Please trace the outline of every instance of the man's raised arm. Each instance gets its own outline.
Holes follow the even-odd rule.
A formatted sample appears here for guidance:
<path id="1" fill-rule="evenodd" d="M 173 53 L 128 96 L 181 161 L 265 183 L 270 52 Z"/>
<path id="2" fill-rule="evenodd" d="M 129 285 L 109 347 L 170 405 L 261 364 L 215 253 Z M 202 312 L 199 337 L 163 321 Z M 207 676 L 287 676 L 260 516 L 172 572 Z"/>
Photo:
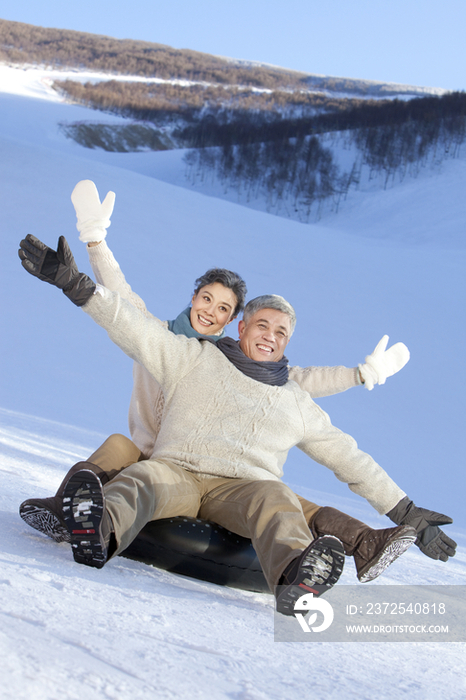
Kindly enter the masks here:
<path id="1" fill-rule="evenodd" d="M 65 238 L 61 235 L 56 252 L 34 236 L 28 234 L 20 244 L 19 255 L 24 269 L 37 278 L 59 288 L 76 305 L 80 307 L 105 329 L 112 341 L 116 344 L 129 356 L 144 366 L 166 390 L 182 377 L 203 351 L 203 345 L 196 340 L 178 336 L 163 328 L 158 320 L 146 317 L 118 294 L 99 286 L 86 274 L 79 272 L 71 251 Z"/>

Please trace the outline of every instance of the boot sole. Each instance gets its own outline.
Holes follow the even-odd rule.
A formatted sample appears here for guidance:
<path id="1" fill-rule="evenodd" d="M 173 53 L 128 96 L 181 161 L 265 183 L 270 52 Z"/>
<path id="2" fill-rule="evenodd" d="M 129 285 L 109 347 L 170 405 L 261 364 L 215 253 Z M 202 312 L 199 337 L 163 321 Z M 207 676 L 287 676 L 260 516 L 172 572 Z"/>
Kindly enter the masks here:
<path id="1" fill-rule="evenodd" d="M 333 536 L 322 536 L 309 545 L 301 556 L 302 560 L 294 581 L 288 585 L 279 586 L 279 592 L 276 597 L 277 603 L 276 608 L 279 613 L 290 616 L 294 614 L 294 605 L 301 596 L 307 593 L 313 593 L 315 597 L 322 595 L 335 585 L 340 577 L 343 570 L 345 558 L 343 545 L 340 540 Z"/>
<path id="2" fill-rule="evenodd" d="M 92 471 L 83 469 L 72 475 L 65 486 L 63 498 L 63 515 L 69 531 L 70 539 L 74 559 L 77 563 L 101 569 L 107 561 L 107 549 L 101 535 L 101 526 L 105 505 L 105 499 L 100 480 Z"/>
<path id="3" fill-rule="evenodd" d="M 19 510 L 19 514 L 26 524 L 38 531 L 53 539 L 57 543 L 65 542 L 70 543 L 70 535 L 67 529 L 55 514 L 49 509 L 31 504 L 26 505 L 22 504 Z"/>
<path id="4" fill-rule="evenodd" d="M 417 536 L 414 528 L 407 527 L 407 533 L 397 535 L 394 540 L 388 542 L 376 561 L 370 564 L 370 569 L 359 575 L 358 579 L 362 584 L 373 580 L 382 573 L 416 541 Z"/>

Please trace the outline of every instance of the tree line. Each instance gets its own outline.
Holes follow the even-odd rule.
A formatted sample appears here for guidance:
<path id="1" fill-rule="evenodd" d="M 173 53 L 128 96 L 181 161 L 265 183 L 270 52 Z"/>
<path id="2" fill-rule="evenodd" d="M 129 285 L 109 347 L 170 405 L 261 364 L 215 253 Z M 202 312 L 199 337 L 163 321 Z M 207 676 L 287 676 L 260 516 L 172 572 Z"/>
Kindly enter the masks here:
<path id="1" fill-rule="evenodd" d="M 453 92 L 440 97 L 432 97 L 416 98 L 408 101 L 396 100 L 367 101 L 363 100 L 329 100 L 323 109 L 302 117 L 288 117 L 276 112 L 274 120 L 254 111 L 233 111 L 221 114 L 214 125 L 211 115 L 207 115 L 192 125 L 188 125 L 181 133 L 199 148 L 217 145 L 252 143 L 259 141 L 284 141 L 290 138 L 301 138 L 312 134 L 351 130 L 364 130 L 382 127 L 396 129 L 411 122 L 421 132 L 434 134 L 440 124 L 453 132 L 460 131 L 466 115 L 466 94 L 462 92 Z"/>
<path id="2" fill-rule="evenodd" d="M 70 30 L 48 28 L 0 19 L 0 62 L 44 65 L 56 68 L 83 68 L 123 75 L 132 75 L 170 79 L 184 79 L 229 85 L 239 85 L 276 90 L 302 90 L 306 92 L 346 92 L 390 97 L 404 87 L 370 81 L 314 75 L 252 62 L 231 60 L 187 49 L 178 49 L 158 43 L 115 38 Z M 423 91 L 419 88 L 411 88 L 407 94 L 415 95 Z"/>
<path id="3" fill-rule="evenodd" d="M 357 187 L 365 167 L 369 178 L 379 176 L 384 187 L 396 177 L 402 179 L 408 174 L 415 177 L 428 162 L 435 164 L 447 157 L 455 157 L 466 140 L 466 93 L 453 93 L 443 97 L 414 100 L 409 103 L 395 102 L 385 106 L 367 104 L 344 113 L 317 115 L 314 120 L 284 120 L 264 126 L 261 136 L 259 123 L 249 130 L 243 122 L 239 128 L 232 129 L 234 122 L 222 133 L 222 144 L 213 147 L 212 142 L 219 134 L 209 135 L 208 144 L 192 150 L 185 157 L 188 177 L 194 182 L 210 177 L 225 189 L 235 191 L 246 201 L 262 197 L 270 211 L 285 211 L 289 216 L 308 221 L 312 211 L 318 218 L 325 202 L 336 211 L 351 187 Z M 335 145 L 353 148 L 355 155 L 351 169 L 342 170 L 334 160 Z M 333 130 L 333 145 L 329 141 Z"/>
<path id="4" fill-rule="evenodd" d="M 40 27 L 23 23 L 0 20 L 0 62 L 43 64 L 59 68 L 68 67 L 84 68 L 124 75 L 132 75 L 170 79 L 177 78 L 226 84 L 247 85 L 266 88 L 299 86 L 304 87 L 304 73 L 233 61 L 186 49 L 176 49 L 162 44 L 132 40 L 121 40 L 110 37 L 75 31 Z"/>
<path id="5" fill-rule="evenodd" d="M 246 96 L 234 88 L 228 90 L 212 86 L 194 86 L 190 89 L 172 84 L 154 85 L 114 82 L 83 85 L 71 81 L 60 84 L 60 88 L 81 103 L 139 120 L 138 124 L 129 124 L 122 127 L 100 124 L 62 125 L 65 133 L 83 145 L 121 151 L 183 147 L 193 149 L 186 157 L 188 176 L 193 180 L 208 177 L 216 179 L 224 189 L 232 188 L 247 199 L 263 196 L 272 208 L 289 207 L 293 215 L 308 217 L 316 204 L 319 212 L 324 201 L 331 200 L 336 208 L 352 186 L 357 186 L 363 167 L 368 167 L 371 176 L 382 174 L 385 187 L 395 176 L 415 175 L 428 159 L 455 156 L 465 139 L 466 119 L 466 96 L 464 92 L 449 93 L 440 97 L 431 96 L 409 100 L 366 100 L 326 99 L 320 94 L 313 103 L 294 101 L 285 93 L 286 103 L 278 108 L 272 101 L 264 104 L 262 93 L 252 92 Z M 342 173 L 333 159 L 332 151 L 319 136 L 333 133 L 346 141 L 346 147 L 353 147 L 358 154 L 351 169 Z M 242 97 L 252 100 L 240 107 L 234 102 Z"/>
<path id="6" fill-rule="evenodd" d="M 284 90 L 259 91 L 233 85 L 224 86 L 211 84 L 183 85 L 175 83 L 143 83 L 114 80 L 82 83 L 70 80 L 54 81 L 54 87 L 67 97 L 89 108 L 115 113 L 119 115 L 140 120 L 150 121 L 160 126 L 165 121 L 179 116 L 193 127 L 186 131 L 185 137 L 200 146 L 209 145 L 208 140 L 217 142 L 219 138 L 233 138 L 225 135 L 239 129 L 243 121 L 251 133 L 258 127 L 260 133 L 263 123 L 283 121 L 284 117 L 294 118 L 297 124 L 304 124 L 304 115 L 310 119 L 318 112 L 347 111 L 353 104 L 362 104 L 363 101 L 333 98 L 320 93 Z M 218 125 L 214 133 L 209 137 L 212 115 Z M 202 120 L 207 119 L 209 130 Z"/>
<path id="7" fill-rule="evenodd" d="M 135 83 L 115 80 L 84 84 L 69 80 L 55 82 L 56 88 L 72 99 L 86 106 L 162 126 L 177 120 L 180 125 L 176 135 L 181 142 L 199 148 L 299 138 L 317 133 L 385 127 L 386 131 L 414 123 L 429 141 L 441 124 L 451 131 L 460 130 L 466 111 L 466 95 L 462 92 L 454 92 L 439 96 L 429 96 L 407 100 L 371 100 L 328 97 L 320 93 L 308 93 L 277 90 L 266 92 L 248 91 L 235 86 L 193 85 L 188 87 L 170 83 Z"/>

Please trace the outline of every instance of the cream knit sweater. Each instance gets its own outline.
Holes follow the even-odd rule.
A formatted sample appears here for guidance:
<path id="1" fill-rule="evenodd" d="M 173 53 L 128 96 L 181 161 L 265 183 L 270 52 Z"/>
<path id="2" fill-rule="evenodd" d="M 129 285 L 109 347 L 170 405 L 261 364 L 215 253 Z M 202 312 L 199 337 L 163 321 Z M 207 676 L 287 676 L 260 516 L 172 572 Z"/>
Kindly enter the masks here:
<path id="1" fill-rule="evenodd" d="M 132 439 L 147 459 L 153 454 L 160 427 L 164 403 L 164 396 L 159 384 L 144 367 L 135 362 L 133 369 L 133 389 L 129 409 L 128 422 Z M 313 399 L 342 392 L 360 384 L 357 368 L 348 368 L 343 366 L 327 367 L 316 367 L 312 366 L 305 368 L 295 366 L 289 369 L 289 379 L 297 382 Z M 144 302 L 131 288 L 112 252 L 104 239 L 99 245 L 87 248 L 91 265 L 96 281 L 110 290 L 118 292 L 122 298 L 126 299 L 136 308 L 149 318 L 157 319 L 148 311 Z M 167 329 L 168 323 L 159 321 Z"/>
<path id="2" fill-rule="evenodd" d="M 313 460 L 331 469 L 339 480 L 348 483 L 350 489 L 365 498 L 380 513 L 385 513 L 394 507 L 405 494 L 370 456 L 358 449 L 355 440 L 332 425 L 328 416 L 295 382 L 290 381 L 281 387 L 267 385 L 246 377 L 211 343 L 170 333 L 158 320 L 150 318 L 114 292 L 100 288 L 102 294 L 97 293 L 81 308 L 106 330 L 109 336 L 124 352 L 146 368 L 162 387 L 165 400 L 164 415 L 152 458 L 177 464 L 186 469 L 210 475 L 248 479 L 280 479 L 288 452 L 295 444 Z M 316 481 L 316 466 L 310 463 L 310 480 Z"/>

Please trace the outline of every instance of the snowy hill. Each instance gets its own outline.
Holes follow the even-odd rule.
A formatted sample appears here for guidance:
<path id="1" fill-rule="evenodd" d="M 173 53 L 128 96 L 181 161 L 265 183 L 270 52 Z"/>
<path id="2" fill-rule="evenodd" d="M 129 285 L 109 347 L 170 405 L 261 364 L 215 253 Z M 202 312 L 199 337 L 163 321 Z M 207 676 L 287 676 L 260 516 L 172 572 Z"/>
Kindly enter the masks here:
<path id="1" fill-rule="evenodd" d="M 0 509 L 4 534 L 2 538 L 0 588 L 2 594 L 0 639 L 1 699 L 59 700 L 86 697 L 92 700 L 161 698 L 276 700 L 298 697 L 359 699 L 363 698 L 437 700 L 441 681 L 443 697 L 460 700 L 465 695 L 464 644 L 415 643 L 411 644 L 332 643 L 309 645 L 274 642 L 273 596 L 230 589 L 172 574 L 119 557 L 101 571 L 74 564 L 68 544 L 57 544 L 24 525 L 17 515 L 17 504 L 32 493 L 42 497 L 51 494 L 66 470 L 105 436 L 16 412 L 1 410 L 0 471 L 2 478 Z M 442 584 L 443 566 L 410 549 L 384 576 L 383 584 Z M 460 536 L 461 551 L 448 566 L 450 584 L 464 584 L 466 537 Z M 348 511 L 348 501 L 309 489 L 309 496 Z M 348 560 L 340 583 L 354 586 L 356 582 L 352 560 Z M 371 515 L 368 506 L 356 515 Z"/>
<path id="2" fill-rule="evenodd" d="M 387 98 L 409 99 L 415 96 L 440 95 L 448 91 L 438 87 L 423 87 L 306 73 L 261 62 L 212 55 L 189 49 L 179 49 L 158 43 L 127 39 L 119 39 L 99 34 L 47 27 L 0 19 L 0 61 L 16 66 L 45 66 L 63 71 L 73 71 L 71 78 L 79 81 L 95 79 L 88 72 L 98 73 L 104 70 L 112 80 L 140 80 L 152 82 L 172 82 L 183 81 L 186 86 L 196 84 L 228 87 L 233 85 L 254 91 L 279 89 L 325 94 L 332 97 Z"/>
<path id="3" fill-rule="evenodd" d="M 465 250 L 465 157 L 443 163 L 441 172 L 429 172 L 385 191 L 363 190 L 351 194 L 342 212 L 307 226 L 195 191 L 185 180 L 179 153 L 116 154 L 84 149 L 64 138 L 57 125 L 63 121 L 89 120 L 99 115 L 59 100 L 45 80 L 31 82 L 23 70 L 4 68 L 0 75 L 0 173 L 2 289 L 1 474 L 2 561 L 1 698 L 147 698 L 234 698 L 252 700 L 295 697 L 399 698 L 465 697 L 464 644 L 320 644 L 316 647 L 273 642 L 272 597 L 216 587 L 118 558 L 102 571 L 75 566 L 68 545 L 58 545 L 25 526 L 17 514 L 18 504 L 27 497 L 51 495 L 69 466 L 88 455 L 110 432 L 127 432 L 126 415 L 131 383 L 131 363 L 90 320 L 55 290 L 25 275 L 17 258 L 18 242 L 30 232 L 52 245 L 64 233 L 83 271 L 90 271 L 84 246 L 78 240 L 70 194 L 79 179 L 93 178 L 103 196 L 110 188 L 118 194 L 108 241 L 134 289 L 145 299 L 149 308 L 163 318 L 173 318 L 190 299 L 194 278 L 213 264 L 238 270 L 248 282 L 249 296 L 270 292 L 282 293 L 297 308 L 298 326 L 287 355 L 293 364 L 358 364 L 385 333 L 408 344 L 412 359 L 403 371 L 370 393 L 361 388 L 319 401 L 337 426 L 351 433 L 417 503 L 450 514 L 455 522 L 449 532 L 461 544 L 457 557 L 447 565 L 429 560 L 414 547 L 388 571 L 382 583 L 454 583 L 466 583 L 463 446 Z M 387 522 L 330 475 L 296 451 L 291 454 L 284 479 L 305 495 L 340 508 L 383 528 Z M 342 582 L 356 583 L 350 560 Z"/>

